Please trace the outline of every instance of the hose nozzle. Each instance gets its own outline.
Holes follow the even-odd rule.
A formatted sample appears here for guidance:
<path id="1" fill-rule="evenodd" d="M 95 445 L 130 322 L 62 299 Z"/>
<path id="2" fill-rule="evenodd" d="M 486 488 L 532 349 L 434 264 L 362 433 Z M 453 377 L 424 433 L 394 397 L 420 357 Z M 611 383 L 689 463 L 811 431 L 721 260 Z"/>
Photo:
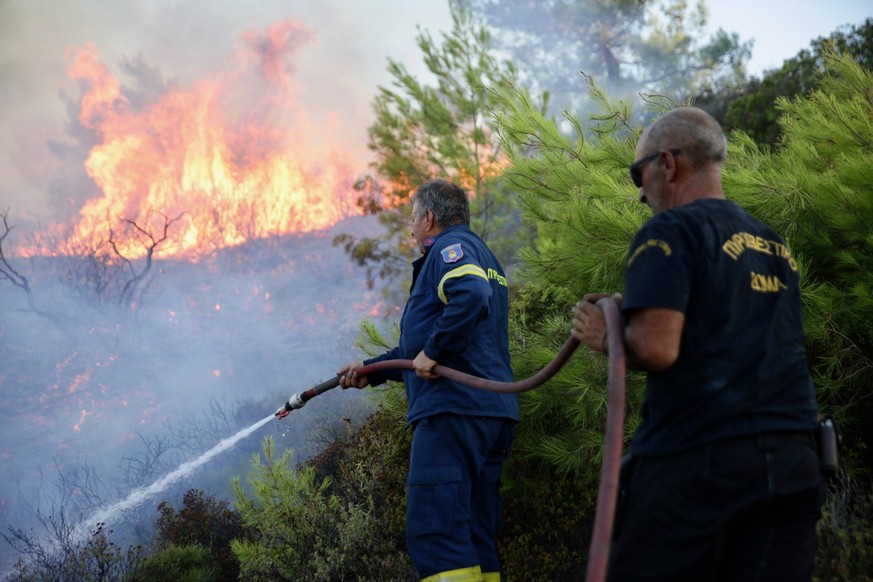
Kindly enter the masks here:
<path id="1" fill-rule="evenodd" d="M 339 385 L 340 375 L 334 377 L 308 389 L 305 391 L 294 395 L 280 408 L 276 411 L 275 416 L 280 420 L 284 418 L 293 410 L 300 409 L 311 399 Z"/>
<path id="2" fill-rule="evenodd" d="M 308 399 L 305 400 L 302 393 L 298 393 L 289 398 L 288 400 L 284 405 L 277 410 L 275 414 L 276 418 L 280 420 L 286 417 L 293 410 L 299 409 L 303 407 Z"/>

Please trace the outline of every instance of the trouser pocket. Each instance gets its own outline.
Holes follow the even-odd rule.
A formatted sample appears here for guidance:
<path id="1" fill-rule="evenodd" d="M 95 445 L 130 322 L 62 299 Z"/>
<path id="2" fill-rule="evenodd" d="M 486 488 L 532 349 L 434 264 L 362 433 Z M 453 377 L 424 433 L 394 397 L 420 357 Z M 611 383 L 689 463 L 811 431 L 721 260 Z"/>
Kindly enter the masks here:
<path id="1" fill-rule="evenodd" d="M 407 534 L 413 536 L 449 533 L 453 528 L 458 500 L 458 492 L 462 474 L 460 466 L 454 465 L 412 467 L 408 476 L 407 490 Z"/>

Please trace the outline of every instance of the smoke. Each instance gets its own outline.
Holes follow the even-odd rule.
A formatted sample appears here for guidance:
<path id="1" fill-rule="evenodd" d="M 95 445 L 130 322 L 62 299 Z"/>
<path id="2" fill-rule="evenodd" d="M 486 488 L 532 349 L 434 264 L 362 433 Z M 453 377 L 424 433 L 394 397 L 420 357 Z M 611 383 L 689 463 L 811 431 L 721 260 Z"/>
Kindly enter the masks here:
<path id="1" fill-rule="evenodd" d="M 63 513 L 68 520 L 83 519 L 155 482 L 237 432 L 275 411 L 288 397 L 330 377 L 345 363 L 361 356 L 354 346 L 361 319 L 370 318 L 381 299 L 379 290 L 368 290 L 364 273 L 329 243 L 336 233 L 351 230 L 374 234 L 378 226 L 368 216 L 348 220 L 325 232 L 261 239 L 193 262 L 159 260 L 132 308 L 116 305 L 112 277 L 130 278 L 122 272 L 99 272 L 87 257 L 38 257 L 15 261 L 19 271 L 28 276 L 38 311 L 29 310 L 23 291 L 9 284 L 0 285 L 0 467 L 0 522 L 16 528 L 38 528 L 36 517 Z M 248 459 L 266 435 L 273 435 L 279 446 L 293 449 L 301 460 L 316 452 L 344 427 L 343 417 L 361 420 L 373 406 L 366 392 L 336 390 L 321 396 L 280 422 L 273 422 L 184 478 L 155 499 L 147 499 L 120 522 L 107 525 L 123 535 L 144 535 L 156 517 L 155 505 L 165 498 L 178 505 L 181 493 L 193 487 L 226 497 L 232 476 L 246 474 Z M 0 569 L 10 566 L 11 548 L 0 546 Z"/>
<path id="2" fill-rule="evenodd" d="M 266 78 L 282 84 L 288 84 L 291 80 L 289 74 L 293 72 L 295 58 L 301 49 L 307 44 L 314 42 L 315 38 L 314 32 L 304 25 L 289 19 L 271 24 L 263 34 L 253 31 L 246 31 L 242 37 L 244 42 L 259 59 L 261 63 L 260 69 Z"/>

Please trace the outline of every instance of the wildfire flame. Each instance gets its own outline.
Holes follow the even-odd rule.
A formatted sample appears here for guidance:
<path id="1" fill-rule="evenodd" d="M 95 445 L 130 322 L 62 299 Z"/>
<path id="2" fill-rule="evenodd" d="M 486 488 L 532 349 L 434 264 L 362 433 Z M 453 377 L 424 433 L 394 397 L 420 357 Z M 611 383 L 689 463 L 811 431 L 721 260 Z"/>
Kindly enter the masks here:
<path id="1" fill-rule="evenodd" d="M 98 241 L 110 241 L 127 259 L 144 256 L 150 243 L 166 235 L 158 250 L 162 256 L 196 256 L 256 238 L 322 229 L 360 211 L 355 204 L 352 156 L 331 142 L 329 123 L 313 123 L 296 101 L 300 89 L 293 80 L 293 58 L 314 39 L 314 33 L 301 24 L 288 20 L 273 24 L 264 32 L 247 31 L 229 69 L 211 78 L 203 78 L 186 87 L 171 87 L 151 103 L 135 107 L 118 80 L 103 64 L 93 43 L 68 50 L 69 76 L 84 86 L 78 123 L 96 133 L 100 142 L 89 151 L 84 168 L 103 193 L 84 204 L 74 229 L 60 249 L 61 254 Z M 32 249 L 27 254 L 59 252 L 56 240 L 52 248 Z"/>

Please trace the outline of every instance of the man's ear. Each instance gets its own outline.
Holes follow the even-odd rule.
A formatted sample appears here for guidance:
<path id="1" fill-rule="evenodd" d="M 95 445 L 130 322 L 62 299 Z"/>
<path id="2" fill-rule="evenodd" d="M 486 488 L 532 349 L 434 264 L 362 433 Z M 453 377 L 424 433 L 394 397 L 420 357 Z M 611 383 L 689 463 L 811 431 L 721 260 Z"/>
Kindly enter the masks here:
<path id="1" fill-rule="evenodd" d="M 667 183 L 675 182 L 677 175 L 677 166 L 676 159 L 673 153 L 667 150 L 662 153 L 662 157 L 664 161 L 666 176 Z"/>

